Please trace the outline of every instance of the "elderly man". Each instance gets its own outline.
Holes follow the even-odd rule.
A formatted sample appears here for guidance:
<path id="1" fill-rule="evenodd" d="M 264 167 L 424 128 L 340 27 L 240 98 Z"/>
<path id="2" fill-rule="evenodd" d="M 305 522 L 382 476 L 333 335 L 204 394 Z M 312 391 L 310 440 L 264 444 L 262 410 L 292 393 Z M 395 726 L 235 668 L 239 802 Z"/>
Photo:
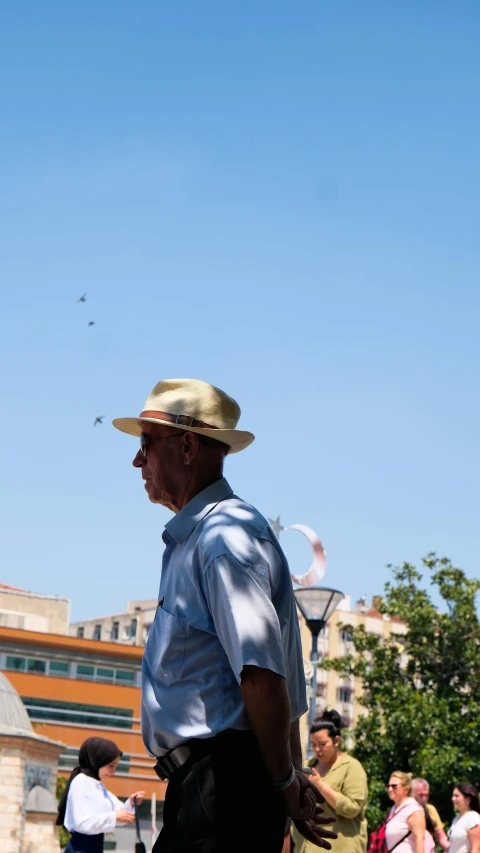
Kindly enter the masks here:
<path id="1" fill-rule="evenodd" d="M 140 438 L 140 448 L 132 463 L 141 472 L 148 498 L 176 513 L 163 531 L 164 549 L 157 613 L 148 638 L 143 661 L 142 732 L 146 749 L 157 758 L 156 771 L 160 777 L 169 779 L 163 815 L 164 823 L 154 853 L 233 853 L 248 850 L 252 853 L 281 853 L 286 816 L 290 816 L 304 835 L 319 846 L 329 849 L 334 833 L 322 827 L 332 821 L 321 815 L 321 796 L 302 772 L 298 718 L 307 710 L 299 630 L 288 564 L 271 528 L 257 510 L 235 495 L 222 474 L 225 455 L 243 450 L 255 439 L 251 433 L 235 429 L 241 412 L 236 402 L 221 390 L 198 380 L 163 380 L 154 387 L 139 417 L 114 419 L 113 425 L 122 431 Z"/>
<path id="2" fill-rule="evenodd" d="M 437 841 L 445 852 L 449 848 L 450 842 L 443 828 L 443 824 L 437 810 L 433 804 L 429 803 L 429 795 L 430 787 L 428 781 L 423 778 L 414 778 L 412 781 L 412 796 L 425 807 L 432 822 L 434 829 L 434 834 Z"/>

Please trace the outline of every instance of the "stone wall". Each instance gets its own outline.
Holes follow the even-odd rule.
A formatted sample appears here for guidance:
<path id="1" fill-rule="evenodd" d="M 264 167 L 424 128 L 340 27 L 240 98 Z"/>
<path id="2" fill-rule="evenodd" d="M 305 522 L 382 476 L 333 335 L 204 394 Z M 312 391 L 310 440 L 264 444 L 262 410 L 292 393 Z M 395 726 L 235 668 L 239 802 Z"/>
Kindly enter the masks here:
<path id="1" fill-rule="evenodd" d="M 2 818 L 0 826 L 0 850 L 4 853 L 19 853 L 22 838 L 24 794 L 24 761 L 20 750 L 0 748 L 0 814 Z"/>
<path id="2" fill-rule="evenodd" d="M 53 795 L 55 791 L 58 757 L 63 747 L 53 742 L 43 741 L 32 736 L 0 735 L 0 853 L 59 853 L 59 846 L 54 827 L 54 814 L 25 813 L 26 798 L 30 789 L 37 780 Z M 30 844 L 30 832 L 34 840 Z"/>
<path id="3" fill-rule="evenodd" d="M 56 815 L 42 813 L 28 812 L 26 816 L 22 853 L 60 853 L 60 846 L 58 838 L 58 831 L 54 824 Z"/>

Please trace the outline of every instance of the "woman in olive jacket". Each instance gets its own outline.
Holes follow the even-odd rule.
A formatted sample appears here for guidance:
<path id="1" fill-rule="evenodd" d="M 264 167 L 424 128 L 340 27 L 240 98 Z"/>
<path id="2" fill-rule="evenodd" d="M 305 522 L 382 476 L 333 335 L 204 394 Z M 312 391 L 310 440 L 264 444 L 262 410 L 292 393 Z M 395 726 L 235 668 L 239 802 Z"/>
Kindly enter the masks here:
<path id="1" fill-rule="evenodd" d="M 338 835 L 337 840 L 332 841 L 332 853 L 365 853 L 367 846 L 367 825 L 365 814 L 368 795 L 367 775 L 359 761 L 340 750 L 342 722 L 339 713 L 332 709 L 323 713 L 322 717 L 314 721 L 310 733 L 314 757 L 310 763 L 311 771 L 310 779 L 317 787 L 325 799 L 324 810 L 326 815 L 334 815 L 337 821 L 333 828 Z M 295 843 L 295 853 L 317 853 L 318 847 L 301 837 L 297 831 L 293 828 L 292 836 Z"/>

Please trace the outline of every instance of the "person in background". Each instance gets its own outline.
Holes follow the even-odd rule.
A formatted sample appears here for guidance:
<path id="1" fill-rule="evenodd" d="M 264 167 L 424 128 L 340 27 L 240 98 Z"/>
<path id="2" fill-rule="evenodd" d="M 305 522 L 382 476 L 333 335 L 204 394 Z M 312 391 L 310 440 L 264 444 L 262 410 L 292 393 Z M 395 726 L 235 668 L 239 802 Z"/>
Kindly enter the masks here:
<path id="1" fill-rule="evenodd" d="M 412 774 L 399 771 L 395 771 L 391 776 L 386 788 L 388 794 L 394 805 L 388 814 L 385 833 L 386 849 L 391 852 L 394 848 L 396 853 L 433 853 L 434 847 L 433 837 L 426 831 L 426 821 L 424 808 L 415 799 L 412 795 Z"/>
<path id="2" fill-rule="evenodd" d="M 343 752 L 341 748 L 341 733 L 343 726 L 340 716 L 336 710 L 330 710 L 323 713 L 322 717 L 315 720 L 310 730 L 311 741 L 314 757 L 309 763 L 311 770 L 310 778 L 325 799 L 325 814 L 336 817 L 335 830 L 338 836 L 333 848 L 336 853 L 365 853 L 367 845 L 367 826 L 365 815 L 368 793 L 368 786 L 366 773 L 358 760 Z M 315 845 L 304 839 L 294 830 L 295 853 L 313 853 L 318 849 Z"/>
<path id="3" fill-rule="evenodd" d="M 447 850 L 449 846 L 449 840 L 444 830 L 444 826 L 437 810 L 433 804 L 429 802 L 429 797 L 430 789 L 429 782 L 423 778 L 414 778 L 412 781 L 412 795 L 419 803 L 425 807 L 432 823 L 434 837 L 437 841 L 443 850 Z"/>
<path id="4" fill-rule="evenodd" d="M 104 832 L 112 832 L 117 825 L 133 823 L 135 819 L 134 802 L 141 803 L 144 797 L 144 791 L 137 791 L 124 803 L 106 789 L 105 781 L 114 775 L 120 760 L 122 753 L 117 744 L 110 740 L 98 737 L 89 737 L 81 746 L 79 752 L 79 764 L 72 771 L 62 798 L 59 804 L 56 825 L 63 826 L 72 834 L 64 853 L 103 853 Z"/>
<path id="5" fill-rule="evenodd" d="M 449 853 L 480 853 L 480 807 L 478 791 L 472 784 L 466 782 L 456 783 L 453 790 L 452 801 L 454 808 L 458 813 L 453 821 L 448 834 L 450 842 Z"/>

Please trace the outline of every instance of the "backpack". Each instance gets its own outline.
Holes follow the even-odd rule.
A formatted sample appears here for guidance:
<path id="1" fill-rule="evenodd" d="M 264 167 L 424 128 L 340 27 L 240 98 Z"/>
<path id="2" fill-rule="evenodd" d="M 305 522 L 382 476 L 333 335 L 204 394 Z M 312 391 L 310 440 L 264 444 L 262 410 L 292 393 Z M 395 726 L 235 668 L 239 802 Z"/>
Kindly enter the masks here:
<path id="1" fill-rule="evenodd" d="M 367 853 L 393 853 L 393 850 L 410 835 L 410 829 L 389 851 L 386 845 L 386 829 L 387 823 L 391 820 L 394 815 L 392 813 L 391 817 L 387 817 L 383 823 L 377 829 L 372 832 L 370 839 L 370 844 Z"/>

